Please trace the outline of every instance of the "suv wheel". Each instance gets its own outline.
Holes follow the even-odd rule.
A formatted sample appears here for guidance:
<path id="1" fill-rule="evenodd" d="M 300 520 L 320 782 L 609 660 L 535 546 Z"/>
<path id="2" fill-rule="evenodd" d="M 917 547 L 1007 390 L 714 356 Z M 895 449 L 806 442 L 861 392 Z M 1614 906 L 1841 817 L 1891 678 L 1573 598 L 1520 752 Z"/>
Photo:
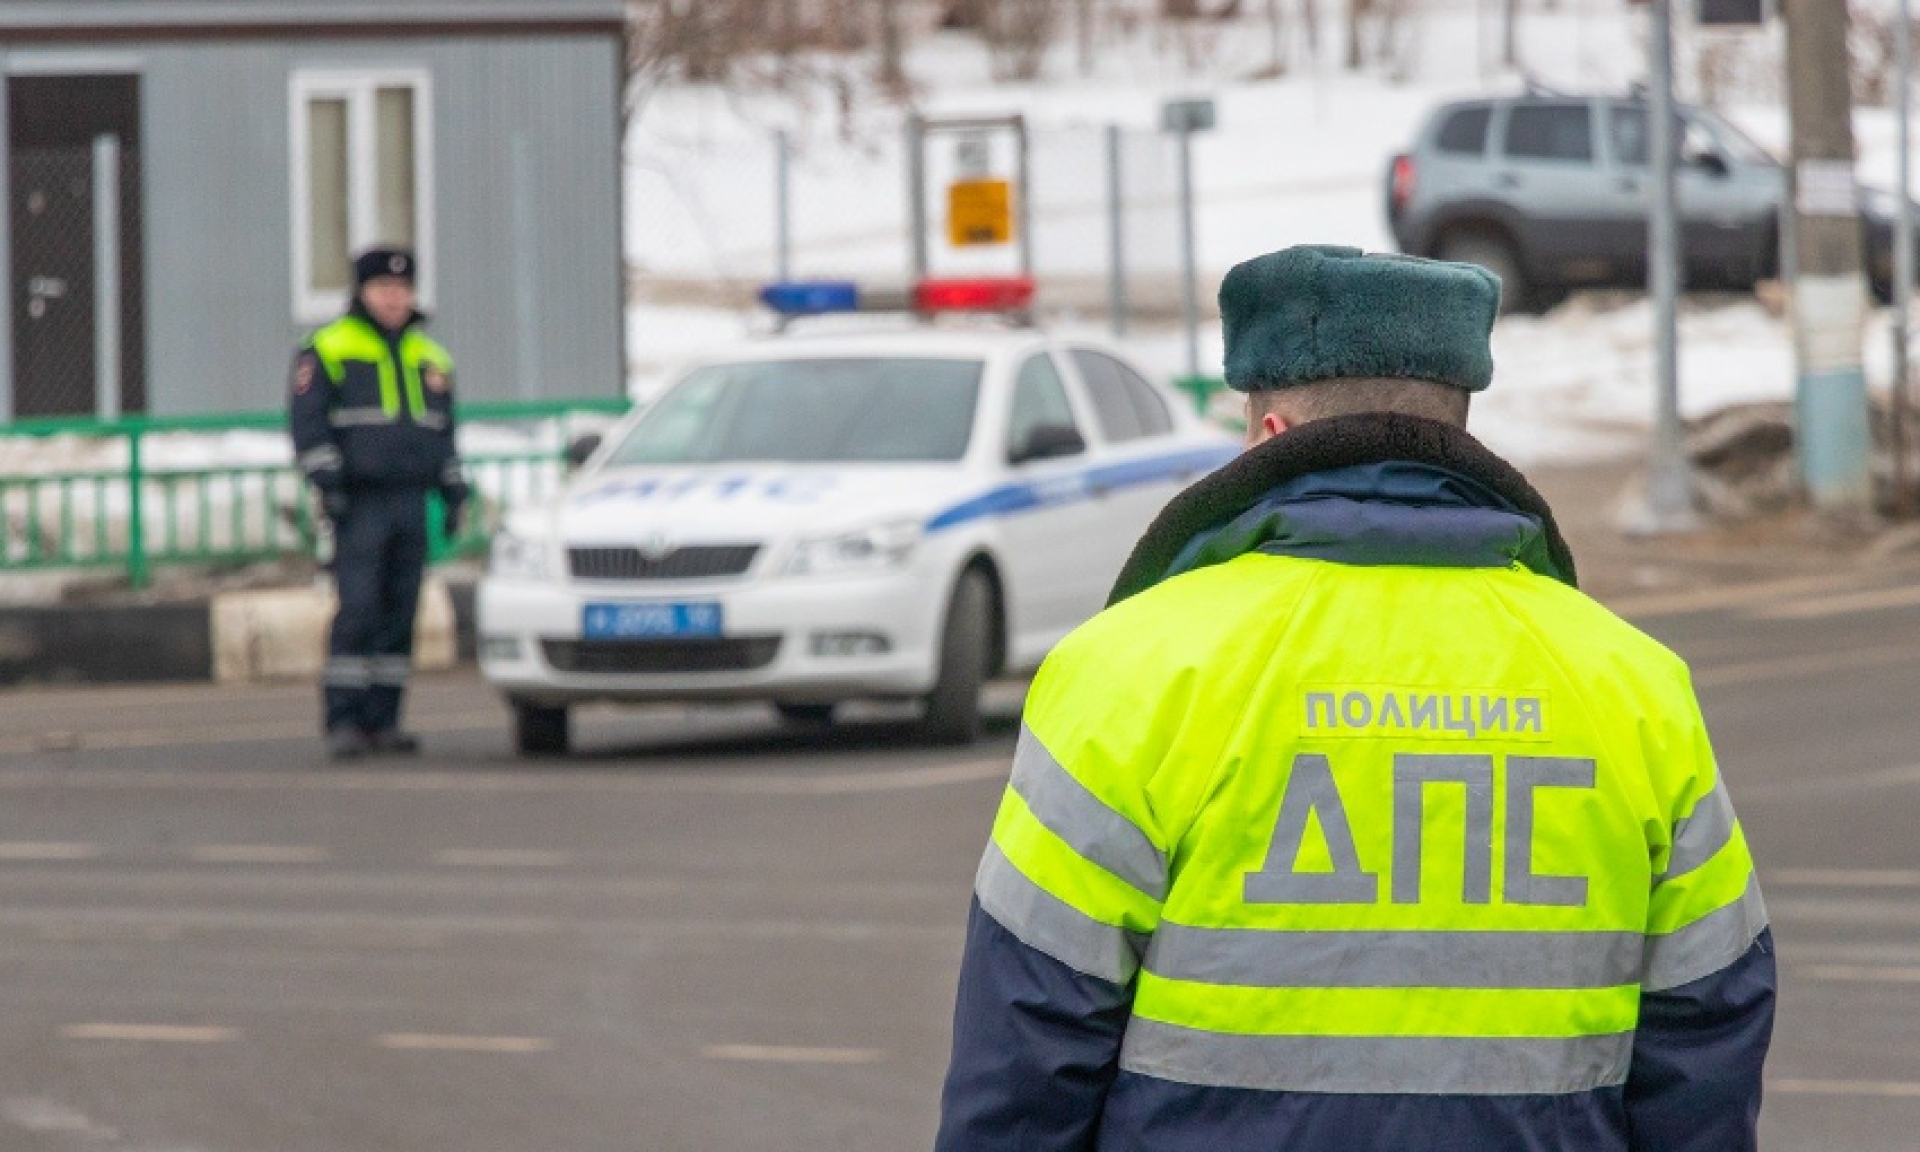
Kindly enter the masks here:
<path id="1" fill-rule="evenodd" d="M 965 571 L 955 588 L 943 631 L 939 675 L 934 689 L 927 697 L 919 734 L 928 742 L 942 744 L 968 744 L 978 739 L 980 728 L 980 696 L 992 659 L 993 597 L 987 577 L 977 570 Z"/>
<path id="2" fill-rule="evenodd" d="M 570 716 L 567 708 L 542 706 L 522 701 L 512 701 L 514 749 L 523 756 L 536 757 L 563 757 L 570 749 Z"/>
<path id="3" fill-rule="evenodd" d="M 1493 273 L 1502 283 L 1501 314 L 1528 311 L 1537 306 L 1534 288 L 1529 284 L 1513 244 L 1501 235 L 1484 228 L 1454 229 L 1442 236 L 1434 255 L 1441 260 L 1475 264 Z"/>

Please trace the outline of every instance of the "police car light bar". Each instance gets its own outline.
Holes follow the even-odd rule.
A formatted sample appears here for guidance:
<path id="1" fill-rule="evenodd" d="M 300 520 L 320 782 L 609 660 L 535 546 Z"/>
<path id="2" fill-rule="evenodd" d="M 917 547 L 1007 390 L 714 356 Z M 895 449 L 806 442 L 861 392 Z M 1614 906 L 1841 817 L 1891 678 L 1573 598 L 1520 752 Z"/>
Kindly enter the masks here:
<path id="1" fill-rule="evenodd" d="M 911 312 L 927 315 L 956 312 L 1022 312 L 1030 306 L 1035 294 L 1035 283 L 1030 277 L 925 279 L 908 290 L 865 287 L 851 281 L 790 281 L 765 285 L 758 294 L 762 304 L 784 319 L 850 313 Z"/>

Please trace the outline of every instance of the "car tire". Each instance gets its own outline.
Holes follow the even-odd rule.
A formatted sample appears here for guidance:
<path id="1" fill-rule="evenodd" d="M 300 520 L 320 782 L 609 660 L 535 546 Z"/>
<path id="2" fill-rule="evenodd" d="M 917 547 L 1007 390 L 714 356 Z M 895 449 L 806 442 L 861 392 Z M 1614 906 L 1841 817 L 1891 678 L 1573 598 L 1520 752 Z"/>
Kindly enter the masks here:
<path id="1" fill-rule="evenodd" d="M 823 727 L 831 724 L 837 707 L 834 703 L 799 703 L 777 702 L 774 706 L 782 721 L 790 724 L 811 727 Z"/>
<path id="2" fill-rule="evenodd" d="M 925 710 L 919 733 L 926 742 L 940 744 L 971 744 L 980 734 L 980 694 L 988 675 L 993 643 L 993 592 L 987 576 L 978 570 L 965 571 L 955 587 L 943 629 L 939 673 L 934 689 L 925 699 Z"/>
<path id="3" fill-rule="evenodd" d="M 1499 233 L 1484 228 L 1461 228 L 1445 233 L 1436 248 L 1435 257 L 1441 260 L 1474 264 L 1487 270 L 1500 279 L 1502 286 L 1501 314 L 1533 311 L 1538 305 L 1538 295 L 1528 280 L 1513 244 Z"/>
<path id="4" fill-rule="evenodd" d="M 512 701 L 514 750 L 522 756 L 546 758 L 564 756 L 570 751 L 570 716 L 567 708 L 545 706 L 519 701 Z"/>

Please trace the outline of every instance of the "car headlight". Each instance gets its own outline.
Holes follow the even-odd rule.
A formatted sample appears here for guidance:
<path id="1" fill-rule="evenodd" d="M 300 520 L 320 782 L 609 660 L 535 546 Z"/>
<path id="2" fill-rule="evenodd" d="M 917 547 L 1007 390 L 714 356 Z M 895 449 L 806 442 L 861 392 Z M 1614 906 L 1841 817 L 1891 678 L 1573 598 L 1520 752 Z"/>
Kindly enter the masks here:
<path id="1" fill-rule="evenodd" d="M 917 521 L 898 521 L 852 532 L 800 541 L 783 571 L 790 576 L 812 576 L 865 573 L 902 567 L 909 561 L 923 534 L 922 525 Z"/>
<path id="2" fill-rule="evenodd" d="M 500 578 L 536 581 L 549 579 L 552 574 L 552 546 L 546 538 L 520 535 L 504 530 L 494 536 L 490 551 L 489 574 Z"/>

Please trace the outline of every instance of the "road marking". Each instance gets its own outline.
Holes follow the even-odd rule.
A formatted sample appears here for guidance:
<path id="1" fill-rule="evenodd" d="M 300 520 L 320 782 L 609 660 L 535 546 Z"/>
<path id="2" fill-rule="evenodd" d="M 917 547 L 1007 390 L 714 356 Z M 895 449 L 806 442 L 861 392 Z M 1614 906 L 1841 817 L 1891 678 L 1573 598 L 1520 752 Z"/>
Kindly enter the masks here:
<path id="1" fill-rule="evenodd" d="M 1763 871 L 1763 877 L 1767 885 L 1822 887 L 1892 888 L 1920 888 L 1920 870 L 1892 869 L 1881 870 L 1865 869 L 1786 868 Z"/>
<path id="2" fill-rule="evenodd" d="M 100 848 L 95 844 L 79 842 L 0 842 L 0 861 L 19 862 L 44 861 L 71 861 L 95 859 L 100 855 Z"/>
<path id="3" fill-rule="evenodd" d="M 330 851 L 324 847 L 305 846 L 239 845 L 209 845 L 193 847 L 187 853 L 188 858 L 196 863 L 215 864 L 262 864 L 279 865 L 324 863 L 330 859 Z"/>
<path id="4" fill-rule="evenodd" d="M 537 775 L 507 771 L 351 772 L 106 769 L 77 771 L 64 769 L 20 768 L 0 770 L 0 789 L 287 791 L 413 793 L 532 794 L 554 793 L 739 795 L 772 797 L 861 795 L 917 790 L 1006 779 L 1011 755 L 904 769 L 812 775 L 761 774 L 728 778 L 708 772 L 623 776 L 600 773 Z"/>
<path id="5" fill-rule="evenodd" d="M 1920 984 L 1920 967 L 1867 966 L 1834 964 L 1819 964 L 1792 968 L 1795 978 L 1838 982 L 1861 983 Z"/>
<path id="6" fill-rule="evenodd" d="M 708 1059 L 729 1061 L 849 1065 L 876 1063 L 885 1055 L 879 1049 L 782 1046 L 741 1044 L 710 1045 L 702 1049 L 702 1055 Z"/>
<path id="7" fill-rule="evenodd" d="M 1920 606 L 1920 585 L 1905 585 L 1897 587 L 1855 592 L 1813 599 L 1755 607 L 1744 613 L 1750 618 L 1762 620 L 1794 620 L 1819 619 L 1842 615 L 1909 607 Z"/>
<path id="8" fill-rule="evenodd" d="M 444 849 L 431 853 L 432 864 L 449 867 L 550 868 L 566 867 L 573 862 L 573 855 L 564 851 L 529 849 Z"/>
<path id="9" fill-rule="evenodd" d="M 1886 666 L 1920 660 L 1920 646 L 1909 644 L 1884 646 L 1840 652 L 1824 652 L 1697 669 L 1692 677 L 1697 687 L 1724 687 L 1757 683 L 1772 680 L 1794 679 L 1822 674 Z"/>
<path id="10" fill-rule="evenodd" d="M 313 724 L 303 721 L 264 721 L 238 724 L 135 728 L 107 731 L 64 730 L 0 737 L 0 755 L 85 751 L 119 751 L 268 742 L 311 741 L 319 747 Z M 410 725 L 416 732 L 455 733 L 498 730 L 503 722 L 499 711 L 489 710 L 420 717 Z"/>
<path id="11" fill-rule="evenodd" d="M 1810 576 L 1748 584 L 1618 597 L 1607 602 L 1607 606 L 1617 614 L 1631 618 L 1644 618 L 1686 614 L 1760 603 L 1785 597 L 1799 596 L 1858 586 L 1861 576 L 1854 574 Z"/>
<path id="12" fill-rule="evenodd" d="M 237 1040 L 240 1034 L 236 1029 L 216 1026 L 191 1026 L 136 1024 L 89 1023 L 63 1026 L 58 1032 L 63 1038 L 71 1040 L 178 1043 L 219 1043 Z"/>
<path id="13" fill-rule="evenodd" d="M 1766 1081 L 1766 1090 L 1785 1094 L 1893 1098 L 1920 1098 L 1920 1082 L 1832 1080 L 1794 1079 L 1776 1079 Z"/>
<path id="14" fill-rule="evenodd" d="M 380 1047 L 393 1050 L 513 1054 L 543 1053 L 553 1050 L 553 1043 L 550 1039 L 535 1037 L 448 1035 L 410 1033 L 380 1035 L 377 1042 Z"/>

